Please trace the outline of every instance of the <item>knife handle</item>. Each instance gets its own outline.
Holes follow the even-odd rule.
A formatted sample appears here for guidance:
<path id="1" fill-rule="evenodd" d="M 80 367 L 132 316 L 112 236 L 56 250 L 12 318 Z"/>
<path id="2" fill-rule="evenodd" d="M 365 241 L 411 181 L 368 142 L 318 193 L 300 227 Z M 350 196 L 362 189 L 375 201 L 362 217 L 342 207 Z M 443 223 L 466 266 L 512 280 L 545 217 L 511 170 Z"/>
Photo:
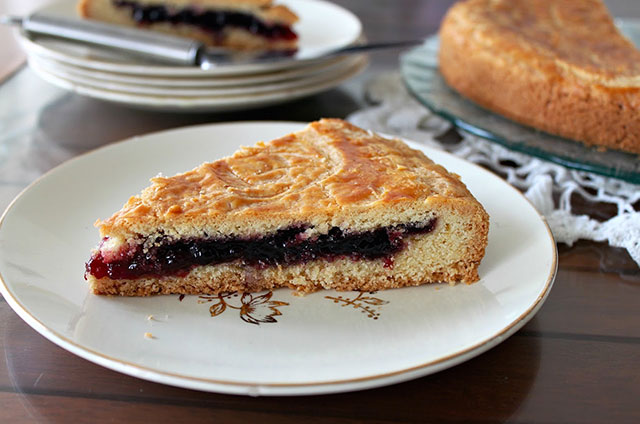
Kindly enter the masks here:
<path id="1" fill-rule="evenodd" d="M 182 65 L 197 65 L 199 53 L 205 47 L 202 43 L 186 38 L 172 36 L 150 31 L 107 24 L 91 20 L 72 19 L 59 16 L 40 14 L 36 13 L 22 20 L 22 28 L 28 32 L 79 41 L 105 47 L 115 48 L 151 58 Z"/>

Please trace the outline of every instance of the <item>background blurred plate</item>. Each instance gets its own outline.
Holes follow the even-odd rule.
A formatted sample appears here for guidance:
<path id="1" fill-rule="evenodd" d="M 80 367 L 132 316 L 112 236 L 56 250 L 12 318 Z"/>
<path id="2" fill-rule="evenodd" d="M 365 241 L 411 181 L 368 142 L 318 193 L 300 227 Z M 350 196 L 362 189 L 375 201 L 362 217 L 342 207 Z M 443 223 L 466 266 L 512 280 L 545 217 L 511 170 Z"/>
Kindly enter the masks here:
<path id="1" fill-rule="evenodd" d="M 338 73 L 329 75 L 324 79 L 306 83 L 300 86 L 291 86 L 261 93 L 257 93 L 250 89 L 240 94 L 223 96 L 193 96 L 151 95 L 136 94 L 126 91 L 116 91 L 82 84 L 75 80 L 63 78 L 52 74 L 46 69 L 41 69 L 37 65 L 30 67 L 43 79 L 59 87 L 73 91 L 81 95 L 143 109 L 184 112 L 203 111 L 229 111 L 246 109 L 287 102 L 330 89 L 355 76 L 366 68 L 368 61 L 367 57 L 359 57 L 352 65 Z"/>
<path id="2" fill-rule="evenodd" d="M 294 89 L 316 83 L 321 84 L 338 78 L 349 70 L 367 61 L 364 57 L 351 56 L 320 73 L 314 73 L 276 82 L 264 82 L 256 84 L 235 86 L 209 87 L 182 87 L 138 85 L 111 81 L 106 81 L 94 78 L 76 75 L 65 70 L 41 64 L 39 60 L 34 58 L 29 59 L 30 66 L 38 73 L 47 73 L 52 76 L 70 81 L 77 85 L 108 91 L 124 92 L 131 94 L 150 95 L 174 97 L 201 97 L 234 96 L 272 92 Z"/>
<path id="3" fill-rule="evenodd" d="M 96 70 L 73 65 L 42 56 L 29 55 L 29 61 L 37 63 L 39 67 L 69 79 L 77 79 L 86 78 L 101 81 L 135 85 L 140 87 L 147 86 L 154 87 L 187 88 L 200 87 L 204 88 L 255 85 L 283 81 L 305 77 L 324 72 L 329 72 L 349 61 L 349 56 L 340 57 L 314 64 L 276 71 L 241 75 L 212 76 L 208 75 L 184 77 L 158 76 L 145 76 Z"/>
<path id="4" fill-rule="evenodd" d="M 43 37 L 33 38 L 23 34 L 21 38 L 22 44 L 29 55 L 49 58 L 73 65 L 98 70 L 134 74 L 143 76 L 154 75 L 191 77 L 207 75 L 212 76 L 250 74 L 285 69 L 308 64 L 310 62 L 279 62 L 218 67 L 205 70 L 193 67 L 167 66 L 130 57 L 105 49 Z M 278 3 L 284 4 L 291 8 L 301 19 L 293 26 L 299 37 L 299 49 L 330 50 L 346 46 L 355 42 L 362 33 L 361 21 L 351 12 L 335 4 L 321 0 L 279 0 Z M 78 17 L 76 10 L 76 1 L 62 1 L 43 8 L 40 12 L 68 17 Z"/>

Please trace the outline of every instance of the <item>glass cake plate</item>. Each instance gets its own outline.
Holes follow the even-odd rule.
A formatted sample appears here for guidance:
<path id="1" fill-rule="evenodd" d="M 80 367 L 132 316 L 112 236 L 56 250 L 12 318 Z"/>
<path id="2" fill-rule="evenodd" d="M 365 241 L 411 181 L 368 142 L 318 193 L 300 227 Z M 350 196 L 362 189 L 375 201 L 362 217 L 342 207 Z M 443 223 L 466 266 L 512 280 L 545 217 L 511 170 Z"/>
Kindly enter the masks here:
<path id="1" fill-rule="evenodd" d="M 552 135 L 517 123 L 481 107 L 463 97 L 447 85 L 439 71 L 438 64 L 439 37 L 435 35 L 427 39 L 425 44 L 413 49 L 404 55 L 401 60 L 401 72 L 406 85 L 413 96 L 435 113 L 448 120 L 464 131 L 497 143 L 512 150 L 524 153 L 574 169 L 586 171 L 627 181 L 633 183 L 640 183 L 640 158 L 634 154 L 611 150 L 601 151 L 578 142 Z M 624 34 L 636 44 L 640 46 L 640 20 L 620 19 L 615 22 Z"/>

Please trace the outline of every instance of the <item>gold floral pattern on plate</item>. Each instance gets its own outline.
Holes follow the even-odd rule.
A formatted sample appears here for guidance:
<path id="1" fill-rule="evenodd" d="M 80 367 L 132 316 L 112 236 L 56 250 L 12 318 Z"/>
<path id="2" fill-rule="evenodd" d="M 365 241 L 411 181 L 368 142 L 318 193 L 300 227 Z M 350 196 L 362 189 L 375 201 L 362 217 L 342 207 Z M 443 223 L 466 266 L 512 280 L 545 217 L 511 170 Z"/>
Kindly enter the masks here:
<path id="1" fill-rule="evenodd" d="M 387 304 L 390 302 L 373 296 L 371 296 L 377 292 L 371 292 L 365 295 L 365 292 L 357 292 L 357 296 L 344 296 L 340 295 L 335 297 L 333 296 L 325 296 L 326 299 L 333 300 L 334 303 L 338 303 L 342 307 L 346 307 L 351 306 L 355 309 L 359 310 L 363 313 L 365 313 L 367 317 L 377 320 L 380 316 L 380 311 L 383 305 Z"/>
<path id="2" fill-rule="evenodd" d="M 209 308 L 209 312 L 212 318 L 218 316 L 229 309 L 237 310 L 241 319 L 248 323 L 257 325 L 267 323 L 277 323 L 276 317 L 283 315 L 279 308 L 285 306 L 289 306 L 288 302 L 272 300 L 273 292 L 269 291 L 263 294 L 230 292 L 216 295 L 204 295 L 198 296 L 197 303 L 202 304 L 214 302 Z M 351 307 L 365 314 L 369 318 L 376 320 L 380 317 L 382 307 L 390 302 L 373 296 L 376 292 L 355 292 L 349 295 L 323 296 L 342 307 Z M 181 301 L 185 296 L 181 295 L 179 299 Z"/>
<path id="3" fill-rule="evenodd" d="M 203 303 L 216 302 L 209 309 L 211 316 L 215 317 L 221 314 L 228 309 L 238 310 L 241 319 L 248 323 L 258 325 L 262 323 L 277 323 L 275 317 L 282 315 L 278 308 L 284 306 L 289 306 L 287 302 L 272 300 L 273 292 L 270 291 L 264 294 L 240 293 L 226 293 L 210 296 L 199 296 L 198 303 L 205 304 Z M 240 298 L 240 304 L 231 301 L 236 298 Z"/>

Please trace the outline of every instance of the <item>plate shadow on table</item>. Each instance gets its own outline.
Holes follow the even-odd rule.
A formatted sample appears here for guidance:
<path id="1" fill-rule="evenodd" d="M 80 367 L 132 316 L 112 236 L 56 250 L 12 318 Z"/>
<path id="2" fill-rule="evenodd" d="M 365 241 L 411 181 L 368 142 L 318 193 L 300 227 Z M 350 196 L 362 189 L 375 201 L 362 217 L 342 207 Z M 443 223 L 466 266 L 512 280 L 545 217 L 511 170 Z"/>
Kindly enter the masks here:
<path id="1" fill-rule="evenodd" d="M 412 420 L 419 415 L 428 420 L 472 421 L 477 416 L 488 417 L 490 421 L 501 422 L 508 420 L 523 405 L 536 381 L 541 360 L 540 339 L 533 337 L 512 337 L 479 357 L 447 370 L 415 380 L 386 387 L 342 394 L 295 397 L 249 397 L 200 392 L 166 386 L 130 377 L 101 367 L 79 358 L 54 345 L 31 329 L 2 302 L 0 306 L 4 321 L 3 340 L 11 340 L 11 345 L 4 346 L 7 381 L 5 390 L 11 392 L 23 409 L 14 413 L 38 422 L 54 420 L 56 408 L 72 411 L 79 419 L 137 420 L 152 419 L 157 422 L 189 419 L 193 422 L 217 419 L 234 422 L 259 419 L 263 422 L 295 423 L 305 416 L 315 416 L 316 422 L 346 422 Z M 460 399 L 460 408 L 451 409 L 452 399 Z M 0 376 L 5 373 L 0 367 Z"/>

